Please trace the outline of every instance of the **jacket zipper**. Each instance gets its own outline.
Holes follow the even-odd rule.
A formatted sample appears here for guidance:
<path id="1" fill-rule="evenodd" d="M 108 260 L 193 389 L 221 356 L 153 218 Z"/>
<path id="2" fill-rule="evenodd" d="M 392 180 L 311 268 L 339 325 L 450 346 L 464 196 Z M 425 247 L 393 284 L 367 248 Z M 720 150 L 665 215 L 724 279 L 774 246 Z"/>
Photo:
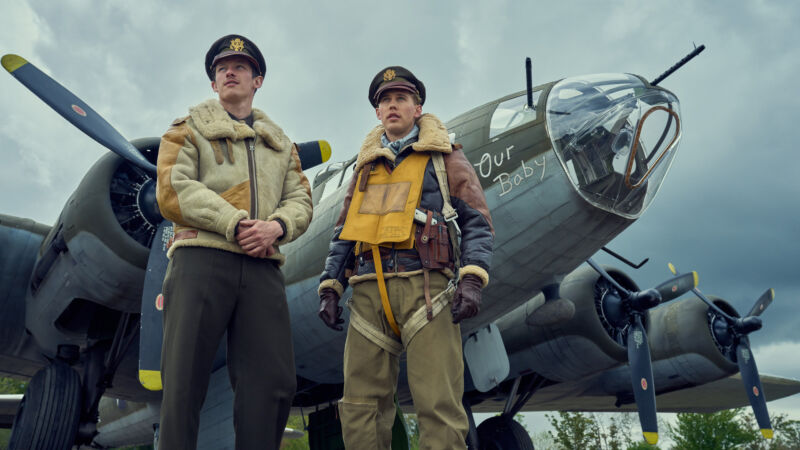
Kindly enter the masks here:
<path id="1" fill-rule="evenodd" d="M 254 151 L 254 139 L 245 139 L 248 147 L 248 163 L 250 183 L 250 196 L 251 200 L 250 205 L 250 219 L 256 219 L 259 217 L 258 210 L 258 204 L 257 197 L 258 189 L 256 171 L 256 165 Z"/>

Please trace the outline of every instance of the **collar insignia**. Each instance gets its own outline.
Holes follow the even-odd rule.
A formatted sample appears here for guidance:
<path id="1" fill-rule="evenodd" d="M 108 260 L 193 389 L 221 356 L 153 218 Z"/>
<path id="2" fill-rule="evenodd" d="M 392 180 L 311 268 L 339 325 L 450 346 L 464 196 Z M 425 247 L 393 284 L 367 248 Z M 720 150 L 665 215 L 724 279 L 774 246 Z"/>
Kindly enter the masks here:
<path id="1" fill-rule="evenodd" d="M 384 72 L 383 76 L 383 80 L 386 81 L 390 81 L 394 79 L 396 75 L 394 70 L 390 69 L 388 69 Z"/>
<path id="2" fill-rule="evenodd" d="M 239 38 L 235 38 L 237 39 L 232 39 L 230 42 L 230 48 L 235 51 L 242 51 L 244 47 L 244 42 Z"/>

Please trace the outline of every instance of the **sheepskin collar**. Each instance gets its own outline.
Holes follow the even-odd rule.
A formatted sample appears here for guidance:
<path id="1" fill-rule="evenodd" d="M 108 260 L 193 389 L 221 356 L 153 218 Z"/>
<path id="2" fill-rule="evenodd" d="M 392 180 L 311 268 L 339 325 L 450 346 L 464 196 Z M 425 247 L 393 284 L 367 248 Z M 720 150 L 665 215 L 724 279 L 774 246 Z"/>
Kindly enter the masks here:
<path id="1" fill-rule="evenodd" d="M 253 117 L 254 121 L 253 128 L 232 119 L 217 99 L 210 99 L 196 106 L 190 108 L 189 112 L 195 127 L 203 137 L 209 140 L 230 138 L 233 142 L 247 138 L 254 138 L 257 134 L 263 138 L 269 147 L 279 151 L 291 149 L 292 143 L 279 127 L 263 112 L 257 109 L 253 108 Z"/>
<path id="2" fill-rule="evenodd" d="M 420 130 L 418 141 L 411 146 L 414 151 L 435 151 L 447 154 L 452 152 L 452 148 L 450 142 L 448 132 L 440 120 L 435 116 L 431 114 L 423 114 L 417 121 Z M 363 166 L 380 158 L 384 157 L 393 162 L 396 156 L 392 150 L 382 146 L 381 137 L 385 131 L 383 125 L 377 125 L 366 137 L 359 152 L 356 164 L 355 171 L 358 172 Z"/>

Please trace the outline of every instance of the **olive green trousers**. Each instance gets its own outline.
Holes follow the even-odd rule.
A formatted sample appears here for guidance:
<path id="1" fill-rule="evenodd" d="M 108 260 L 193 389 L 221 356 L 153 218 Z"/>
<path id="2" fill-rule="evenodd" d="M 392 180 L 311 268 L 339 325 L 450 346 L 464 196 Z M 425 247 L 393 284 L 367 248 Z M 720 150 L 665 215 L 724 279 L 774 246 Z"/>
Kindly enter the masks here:
<path id="1" fill-rule="evenodd" d="M 276 262 L 220 250 L 200 247 L 182 247 L 176 249 L 169 264 L 163 286 L 164 302 L 164 337 L 162 349 L 161 372 L 163 388 L 159 443 L 159 448 L 169 450 L 196 448 L 200 411 L 205 398 L 213 362 L 223 334 L 227 331 L 227 366 L 234 395 L 233 419 L 236 436 L 236 449 L 278 449 L 296 389 L 295 368 L 288 309 L 284 286 L 284 278 Z"/>
<path id="2" fill-rule="evenodd" d="M 408 380 L 420 429 L 420 449 L 442 450 L 449 449 L 465 449 L 468 420 L 462 405 L 464 371 L 460 327 L 452 323 L 451 312 L 446 308 L 420 330 L 406 346 Z M 339 407 L 345 446 L 348 450 L 390 450 L 391 430 L 395 416 L 395 397 L 399 368 L 399 356 L 384 350 L 349 325 L 344 354 L 344 392 Z M 414 312 L 425 305 L 422 274 L 408 278 L 391 278 L 386 280 L 389 300 L 402 335 L 404 325 Z M 388 336 L 395 336 L 385 317 L 376 281 L 364 281 L 353 286 L 353 295 L 349 305 L 353 311 Z M 445 289 L 448 279 L 438 272 L 431 272 L 430 291 L 433 296 Z"/>

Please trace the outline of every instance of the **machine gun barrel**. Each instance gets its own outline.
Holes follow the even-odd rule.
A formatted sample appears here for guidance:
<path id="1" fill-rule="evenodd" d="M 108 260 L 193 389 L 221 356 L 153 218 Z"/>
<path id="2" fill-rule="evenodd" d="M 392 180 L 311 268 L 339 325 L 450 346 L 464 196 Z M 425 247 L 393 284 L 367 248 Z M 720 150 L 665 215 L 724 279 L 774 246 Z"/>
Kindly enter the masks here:
<path id="1" fill-rule="evenodd" d="M 684 65 L 696 56 L 700 54 L 705 49 L 705 45 L 700 45 L 702 46 L 697 47 L 690 53 L 655 79 L 649 83 L 654 86 L 655 86 Z"/>
<path id="2" fill-rule="evenodd" d="M 527 107 L 533 110 L 532 91 L 532 67 L 531 58 L 527 56 L 526 61 L 526 77 L 527 99 Z"/>

